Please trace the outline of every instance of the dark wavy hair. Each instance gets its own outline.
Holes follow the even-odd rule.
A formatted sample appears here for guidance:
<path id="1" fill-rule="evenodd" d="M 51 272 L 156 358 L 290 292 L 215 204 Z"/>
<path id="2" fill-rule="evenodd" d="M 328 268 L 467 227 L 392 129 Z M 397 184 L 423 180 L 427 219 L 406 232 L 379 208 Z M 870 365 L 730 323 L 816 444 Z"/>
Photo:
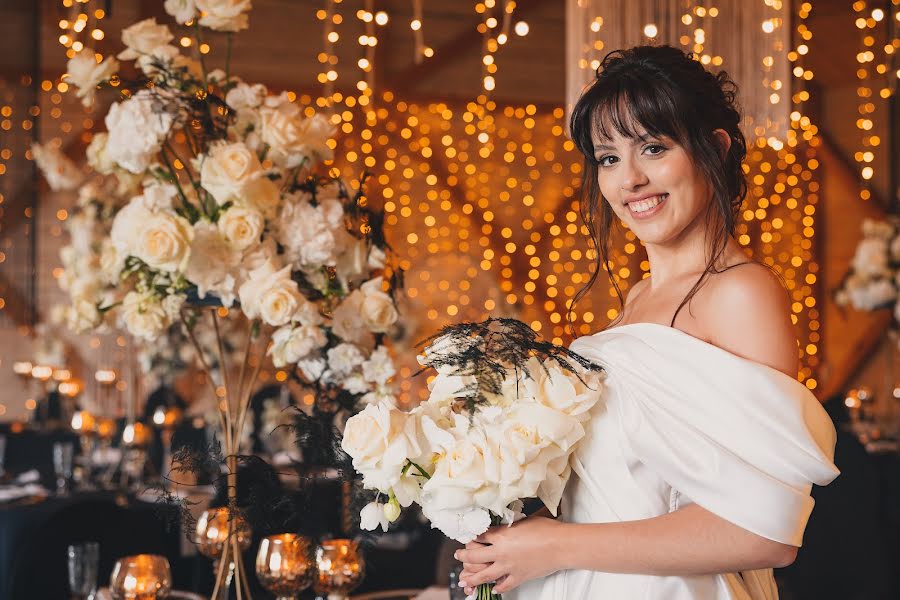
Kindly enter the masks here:
<path id="1" fill-rule="evenodd" d="M 708 71 L 691 55 L 671 46 L 641 46 L 609 53 L 598 68 L 595 80 L 581 95 L 571 114 L 570 127 L 573 141 L 584 157 L 584 174 L 580 210 L 582 217 L 597 250 L 596 268 L 587 282 L 573 299 L 572 306 L 590 290 L 604 266 L 608 264 L 610 236 L 616 221 L 612 208 L 602 197 L 599 187 L 593 137 L 611 138 L 614 131 L 629 139 L 639 139 L 641 135 L 668 137 L 686 149 L 694 165 L 710 184 L 713 195 L 706 212 L 707 230 L 711 234 L 706 269 L 679 306 L 672 319 L 672 327 L 679 312 L 693 297 L 711 274 L 719 272 L 716 266 L 734 229 L 739 210 L 747 189 L 742 163 L 746 154 L 746 141 L 739 127 L 740 115 L 735 103 L 737 86 L 724 71 L 716 75 Z M 723 154 L 723 146 L 714 131 L 723 129 L 731 139 L 729 150 Z M 624 298 L 613 274 L 606 270 L 623 308 Z"/>

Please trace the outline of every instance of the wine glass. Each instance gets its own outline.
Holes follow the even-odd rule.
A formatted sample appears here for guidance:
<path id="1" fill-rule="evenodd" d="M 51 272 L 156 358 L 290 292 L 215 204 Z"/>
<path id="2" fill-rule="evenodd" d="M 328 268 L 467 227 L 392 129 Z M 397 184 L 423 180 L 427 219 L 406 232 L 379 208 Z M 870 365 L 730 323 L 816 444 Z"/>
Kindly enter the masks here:
<path id="1" fill-rule="evenodd" d="M 321 542 L 316 552 L 316 563 L 317 571 L 314 583 L 314 589 L 317 594 L 325 595 L 334 600 L 348 598 L 347 594 L 360 584 L 364 576 L 365 564 L 355 542 L 348 539 L 334 539 Z"/>
<path id="2" fill-rule="evenodd" d="M 92 599 L 96 591 L 99 559 L 99 544 L 95 542 L 85 542 L 83 543 L 69 545 L 67 549 L 68 565 L 68 580 L 71 593 L 80 599 Z"/>
<path id="3" fill-rule="evenodd" d="M 312 583 L 314 573 L 313 548 L 311 540 L 295 534 L 288 533 L 269 536 L 261 541 L 256 561 L 256 572 L 260 582 L 265 589 L 277 596 L 277 600 L 291 600 Z"/>
<path id="4" fill-rule="evenodd" d="M 63 496 L 67 494 L 68 488 L 68 483 L 72 476 L 73 468 L 73 464 L 74 448 L 72 442 L 55 442 L 52 447 L 53 465 L 56 478 L 56 488 L 57 494 Z"/>
<path id="5" fill-rule="evenodd" d="M 6 436 L 0 434 L 0 481 L 5 477 L 5 471 L 4 467 L 5 461 Z"/>
<path id="6" fill-rule="evenodd" d="M 154 600 L 167 597 L 172 588 L 172 579 L 169 564 L 165 557 L 158 555 L 141 554 L 122 558 L 117 561 L 113 570 L 110 583 L 110 591 L 114 600 Z"/>

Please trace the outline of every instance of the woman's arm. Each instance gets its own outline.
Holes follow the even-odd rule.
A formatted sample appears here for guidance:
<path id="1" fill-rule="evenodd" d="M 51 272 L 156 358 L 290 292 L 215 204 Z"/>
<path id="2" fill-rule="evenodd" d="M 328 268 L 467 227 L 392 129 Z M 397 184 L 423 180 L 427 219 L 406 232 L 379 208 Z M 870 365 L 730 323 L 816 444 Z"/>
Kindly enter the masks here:
<path id="1" fill-rule="evenodd" d="M 503 580 L 494 590 L 502 594 L 526 581 L 564 569 L 580 569 L 606 572 L 688 576 L 786 566 L 794 560 L 798 548 L 764 538 L 741 528 L 696 505 L 690 505 L 672 513 L 639 521 L 590 524 L 565 523 L 541 518 L 529 518 L 510 527 L 495 527 L 456 554 L 465 564 L 460 578 L 470 589 L 481 583 Z"/>

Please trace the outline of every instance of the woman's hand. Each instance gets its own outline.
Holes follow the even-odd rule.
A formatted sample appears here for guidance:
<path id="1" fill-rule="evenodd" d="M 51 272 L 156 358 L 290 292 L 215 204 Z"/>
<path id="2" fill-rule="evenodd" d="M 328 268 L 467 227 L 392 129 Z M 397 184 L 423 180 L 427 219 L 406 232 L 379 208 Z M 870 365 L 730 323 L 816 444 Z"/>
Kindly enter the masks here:
<path id="1" fill-rule="evenodd" d="M 459 576 L 460 584 L 465 586 L 467 594 L 472 594 L 479 584 L 497 581 L 493 592 L 500 594 L 511 591 L 526 581 L 548 575 L 564 568 L 560 560 L 560 548 L 564 545 L 563 531 L 564 523 L 546 517 L 532 516 L 509 526 L 504 525 L 493 527 L 462 549 L 455 552 L 455 557 L 463 563 L 464 569 Z"/>

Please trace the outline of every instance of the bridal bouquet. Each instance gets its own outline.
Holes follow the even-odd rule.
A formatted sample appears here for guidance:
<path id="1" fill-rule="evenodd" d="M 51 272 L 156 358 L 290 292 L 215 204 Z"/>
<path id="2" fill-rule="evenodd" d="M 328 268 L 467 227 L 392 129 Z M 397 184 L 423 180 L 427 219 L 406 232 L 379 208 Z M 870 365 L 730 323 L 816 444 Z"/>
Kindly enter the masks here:
<path id="1" fill-rule="evenodd" d="M 386 403 L 372 404 L 346 422 L 342 444 L 366 489 L 377 491 L 377 498 L 361 510 L 361 528 L 372 530 L 380 525 L 384 529 L 399 516 L 401 508 L 417 502 L 433 526 L 458 542 L 467 543 L 495 524 L 510 523 L 521 517 L 522 499 L 537 497 L 555 514 L 570 471 L 569 458 L 585 433 L 584 425 L 602 390 L 602 368 L 562 347 L 542 341 L 528 325 L 512 319 L 490 319 L 481 323 L 450 326 L 432 338 L 420 361 L 424 368 L 433 368 L 437 374 L 430 383 L 430 398 L 408 413 Z M 480 590 L 479 597 L 491 598 L 489 590 Z"/>

